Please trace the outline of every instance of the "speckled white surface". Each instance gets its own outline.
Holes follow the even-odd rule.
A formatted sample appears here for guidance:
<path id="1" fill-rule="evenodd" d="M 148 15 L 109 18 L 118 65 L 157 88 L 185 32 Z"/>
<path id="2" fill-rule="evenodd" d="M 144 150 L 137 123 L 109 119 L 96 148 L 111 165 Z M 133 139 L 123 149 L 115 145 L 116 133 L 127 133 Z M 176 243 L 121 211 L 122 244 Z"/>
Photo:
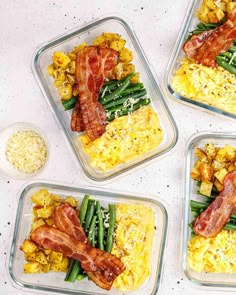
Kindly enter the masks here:
<path id="1" fill-rule="evenodd" d="M 10 124 L 19 121 L 24 121 L 33 123 L 45 130 L 51 144 L 49 164 L 39 178 L 69 182 L 77 184 L 86 182 L 78 173 L 77 167 L 65 141 L 36 83 L 31 70 L 31 59 L 36 47 L 42 43 L 69 30 L 83 25 L 87 22 L 107 13 L 120 14 L 125 16 L 133 27 L 146 54 L 160 80 L 162 79 L 189 1 L 185 0 L 174 1 L 170 0 L 161 1 L 157 0 L 142 1 L 138 0 L 126 1 L 115 0 L 111 1 L 51 0 L 30 1 L 26 0 L 0 0 L 0 79 L 1 83 L 0 98 L 0 129 L 4 128 Z M 182 192 L 184 153 L 186 141 L 192 134 L 202 130 L 235 131 L 235 122 L 198 111 L 178 103 L 168 100 L 169 106 L 178 126 L 179 132 L 179 140 L 174 151 L 160 161 L 156 161 L 147 167 L 139 169 L 116 181 L 109 183 L 106 187 L 155 195 L 164 199 L 168 206 L 169 226 L 168 245 L 165 252 L 165 264 L 162 282 L 158 295 L 177 294 L 205 294 L 204 290 L 197 289 L 186 280 L 180 270 L 180 255 L 182 207 L 183 196 Z M 7 269 L 5 265 L 6 256 L 10 248 L 11 237 L 20 189 L 24 186 L 24 182 L 11 179 L 0 174 L 1 201 L 0 212 L 0 295 L 13 294 L 24 294 L 24 292 L 13 288 L 7 274 Z M 222 290 L 212 292 L 215 294 L 222 295 L 226 293 Z"/>

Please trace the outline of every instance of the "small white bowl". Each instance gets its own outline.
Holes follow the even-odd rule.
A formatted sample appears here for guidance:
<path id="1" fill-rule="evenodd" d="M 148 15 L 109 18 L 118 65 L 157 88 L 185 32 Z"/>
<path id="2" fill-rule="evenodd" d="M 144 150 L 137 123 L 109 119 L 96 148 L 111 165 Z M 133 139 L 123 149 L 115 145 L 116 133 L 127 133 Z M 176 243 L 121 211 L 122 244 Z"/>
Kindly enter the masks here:
<path id="1" fill-rule="evenodd" d="M 0 173 L 2 172 L 4 174 L 8 176 L 13 178 L 22 180 L 27 179 L 34 176 L 40 172 L 41 172 L 43 168 L 44 168 L 48 158 L 49 152 L 49 147 L 48 140 L 46 136 L 41 129 L 34 125 L 30 123 L 23 122 L 19 122 L 11 125 L 1 131 L 0 132 Z M 6 154 L 6 150 L 8 142 L 12 134 L 19 131 L 32 131 L 38 134 L 43 140 L 45 144 L 47 151 L 47 156 L 45 162 L 40 169 L 32 173 L 26 173 L 19 170 L 14 167 L 7 159 Z"/>

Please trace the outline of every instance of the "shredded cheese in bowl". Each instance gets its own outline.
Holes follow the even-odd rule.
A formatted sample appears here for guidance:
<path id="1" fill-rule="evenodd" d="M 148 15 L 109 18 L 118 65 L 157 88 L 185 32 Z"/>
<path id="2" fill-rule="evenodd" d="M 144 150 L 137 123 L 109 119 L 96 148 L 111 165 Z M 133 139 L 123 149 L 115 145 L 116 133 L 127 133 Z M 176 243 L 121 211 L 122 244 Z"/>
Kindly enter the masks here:
<path id="1" fill-rule="evenodd" d="M 9 162 L 18 170 L 25 173 L 33 173 L 41 169 L 45 163 L 47 158 L 47 148 L 45 143 L 43 139 L 37 132 L 30 130 L 20 130 L 13 133 L 10 137 L 7 143 L 6 150 L 6 157 Z"/>

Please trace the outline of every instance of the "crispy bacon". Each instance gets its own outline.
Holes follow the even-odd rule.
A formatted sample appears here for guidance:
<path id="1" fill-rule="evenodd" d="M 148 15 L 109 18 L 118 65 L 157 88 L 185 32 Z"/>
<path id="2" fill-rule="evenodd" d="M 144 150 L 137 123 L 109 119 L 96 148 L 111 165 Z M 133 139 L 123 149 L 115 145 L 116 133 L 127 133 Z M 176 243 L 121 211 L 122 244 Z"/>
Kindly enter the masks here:
<path id="1" fill-rule="evenodd" d="M 217 63 L 216 62 L 216 57 L 221 53 L 223 53 L 229 49 L 233 44 L 233 42 L 236 37 L 236 7 L 230 14 L 226 22 L 222 25 L 213 30 L 203 41 L 199 47 L 195 49 L 196 45 L 196 37 L 194 36 L 184 45 L 186 54 L 190 57 L 196 60 L 196 62 L 208 66 L 216 67 Z"/>
<path id="2" fill-rule="evenodd" d="M 216 236 L 227 223 L 231 215 L 235 212 L 236 204 L 236 171 L 228 173 L 225 177 L 224 182 L 224 188 L 212 203 L 208 206 L 206 210 L 200 214 L 194 223 L 193 229 L 195 233 L 207 238 Z"/>
<path id="3" fill-rule="evenodd" d="M 95 248 L 88 243 L 84 243 L 65 233 L 56 228 L 44 225 L 34 230 L 31 234 L 31 239 L 40 246 L 46 249 L 57 251 L 62 253 L 68 257 L 75 259 L 80 261 L 82 268 L 87 272 L 89 271 L 94 272 L 98 271 L 105 272 L 108 277 L 112 280 L 124 271 L 124 266 L 122 262 L 117 258 L 113 255 L 104 251 Z"/>
<path id="4" fill-rule="evenodd" d="M 75 110 L 73 111 L 71 125 L 73 131 L 81 131 L 84 127 L 91 140 L 94 140 L 99 137 L 105 132 L 106 116 L 103 106 L 98 101 L 98 95 L 106 78 L 110 78 L 112 76 L 114 68 L 118 60 L 118 53 L 112 49 L 106 48 L 100 48 L 93 46 L 88 46 L 79 52 L 77 56 L 75 76 L 79 92 L 79 98 L 76 104 Z"/>
<path id="5" fill-rule="evenodd" d="M 78 218 L 76 210 L 74 209 L 66 203 L 63 204 L 59 206 L 57 206 L 54 212 L 54 221 L 57 228 L 62 231 L 70 235 L 71 235 L 78 240 L 85 243 L 89 243 L 89 242 L 85 234 Z M 110 290 L 112 285 L 115 278 L 115 276 L 111 277 L 108 272 L 104 272 L 100 271 L 93 272 L 87 271 L 87 274 L 90 279 L 97 285 L 102 288 L 108 290 Z"/>

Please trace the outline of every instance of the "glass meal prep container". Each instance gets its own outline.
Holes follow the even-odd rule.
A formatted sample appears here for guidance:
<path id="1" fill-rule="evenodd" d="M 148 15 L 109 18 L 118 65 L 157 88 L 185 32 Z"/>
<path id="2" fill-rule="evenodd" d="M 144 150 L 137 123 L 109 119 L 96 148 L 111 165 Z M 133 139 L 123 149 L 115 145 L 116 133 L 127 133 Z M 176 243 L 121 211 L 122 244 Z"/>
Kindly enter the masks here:
<path id="1" fill-rule="evenodd" d="M 51 291 L 56 293 L 71 294 L 111 294 L 115 295 L 122 294 L 132 295 L 155 294 L 158 290 L 161 278 L 163 262 L 163 257 L 167 232 L 168 217 L 167 212 L 163 204 L 159 201 L 155 199 L 151 199 L 141 195 L 137 196 L 121 192 L 111 192 L 107 190 L 99 190 L 93 187 L 73 187 L 58 183 L 31 181 L 22 191 L 20 197 L 17 212 L 15 226 L 12 243 L 9 260 L 9 271 L 13 284 L 17 288 L 22 287 L 38 293 L 40 290 L 48 292 Z M 100 202 L 101 206 L 107 207 L 109 203 L 118 204 L 118 203 L 144 205 L 153 209 L 155 216 L 155 225 L 156 227 L 151 258 L 151 269 L 149 278 L 146 281 L 138 290 L 130 291 L 120 291 L 114 288 L 109 291 L 104 290 L 98 287 L 92 282 L 88 281 L 87 279 L 73 283 L 64 282 L 65 272 L 50 272 L 42 274 L 27 274 L 23 273 L 24 254 L 20 249 L 22 242 L 29 236 L 33 215 L 31 198 L 32 194 L 42 188 L 46 189 L 51 193 L 59 195 L 63 197 L 71 196 L 79 200 L 80 205 L 83 197 L 86 193 L 92 196 Z"/>
<path id="2" fill-rule="evenodd" d="M 198 194 L 197 192 L 199 188 L 197 186 L 197 181 L 193 180 L 190 175 L 192 169 L 197 159 L 194 153 L 195 153 L 196 148 L 200 148 L 204 149 L 205 144 L 210 143 L 214 144 L 215 147 L 222 147 L 226 144 L 236 147 L 236 133 L 200 132 L 201 133 L 194 134 L 189 140 L 187 144 L 186 151 L 185 176 L 184 191 L 185 196 L 184 205 L 183 235 L 182 252 L 182 267 L 185 274 L 189 281 L 200 287 L 207 286 L 218 288 L 222 287 L 229 288 L 236 288 L 236 272 L 235 274 L 204 272 L 199 273 L 191 269 L 189 265 L 187 260 L 188 250 L 188 242 L 191 238 L 191 233 L 192 231 L 189 225 L 194 219 L 190 206 L 190 200 L 193 200 L 203 202 L 203 197 Z"/>
<path id="3" fill-rule="evenodd" d="M 159 86 L 150 68 L 146 57 L 133 31 L 124 20 L 118 17 L 109 16 L 105 18 L 97 20 L 85 26 L 60 37 L 43 44 L 37 52 L 33 60 L 33 72 L 49 106 L 66 138 L 74 154 L 77 161 L 87 177 L 95 181 L 102 181 L 107 180 L 143 163 L 160 156 L 171 150 L 176 144 L 178 137 L 178 133 L 176 125 L 169 110 Z M 163 131 L 163 139 L 160 145 L 153 150 L 145 154 L 139 156 L 135 159 L 115 167 L 106 171 L 101 171 L 91 166 L 88 155 L 83 151 L 81 143 L 78 140 L 79 133 L 71 131 L 70 125 L 71 117 L 71 111 L 64 111 L 61 101 L 56 88 L 53 84 L 53 80 L 48 73 L 48 67 L 52 62 L 52 56 L 55 51 L 59 51 L 68 52 L 72 51 L 74 47 L 83 42 L 91 44 L 94 39 L 104 32 L 110 32 L 120 34 L 126 41 L 126 47 L 130 49 L 133 53 L 133 63 L 136 67 L 136 71 L 140 73 L 140 81 L 144 83 L 147 93 L 146 97 L 151 98 L 151 106 L 158 115 L 160 121 L 160 125 Z"/>
<path id="4" fill-rule="evenodd" d="M 172 80 L 175 75 L 176 71 L 180 68 L 181 61 L 186 55 L 182 49 L 189 32 L 191 32 L 196 29 L 198 23 L 202 22 L 197 18 L 196 13 L 204 0 L 195 0 L 191 1 L 184 20 L 181 28 L 175 45 L 172 54 L 168 63 L 164 79 L 164 85 L 165 93 L 171 98 L 179 102 L 197 109 L 203 110 L 203 111 L 217 115 L 223 115 L 227 117 L 227 118 L 236 119 L 236 115 L 232 112 L 232 113 L 225 111 L 213 106 L 208 105 L 208 104 L 193 100 L 193 99 L 182 95 L 173 89 L 172 84 Z"/>

